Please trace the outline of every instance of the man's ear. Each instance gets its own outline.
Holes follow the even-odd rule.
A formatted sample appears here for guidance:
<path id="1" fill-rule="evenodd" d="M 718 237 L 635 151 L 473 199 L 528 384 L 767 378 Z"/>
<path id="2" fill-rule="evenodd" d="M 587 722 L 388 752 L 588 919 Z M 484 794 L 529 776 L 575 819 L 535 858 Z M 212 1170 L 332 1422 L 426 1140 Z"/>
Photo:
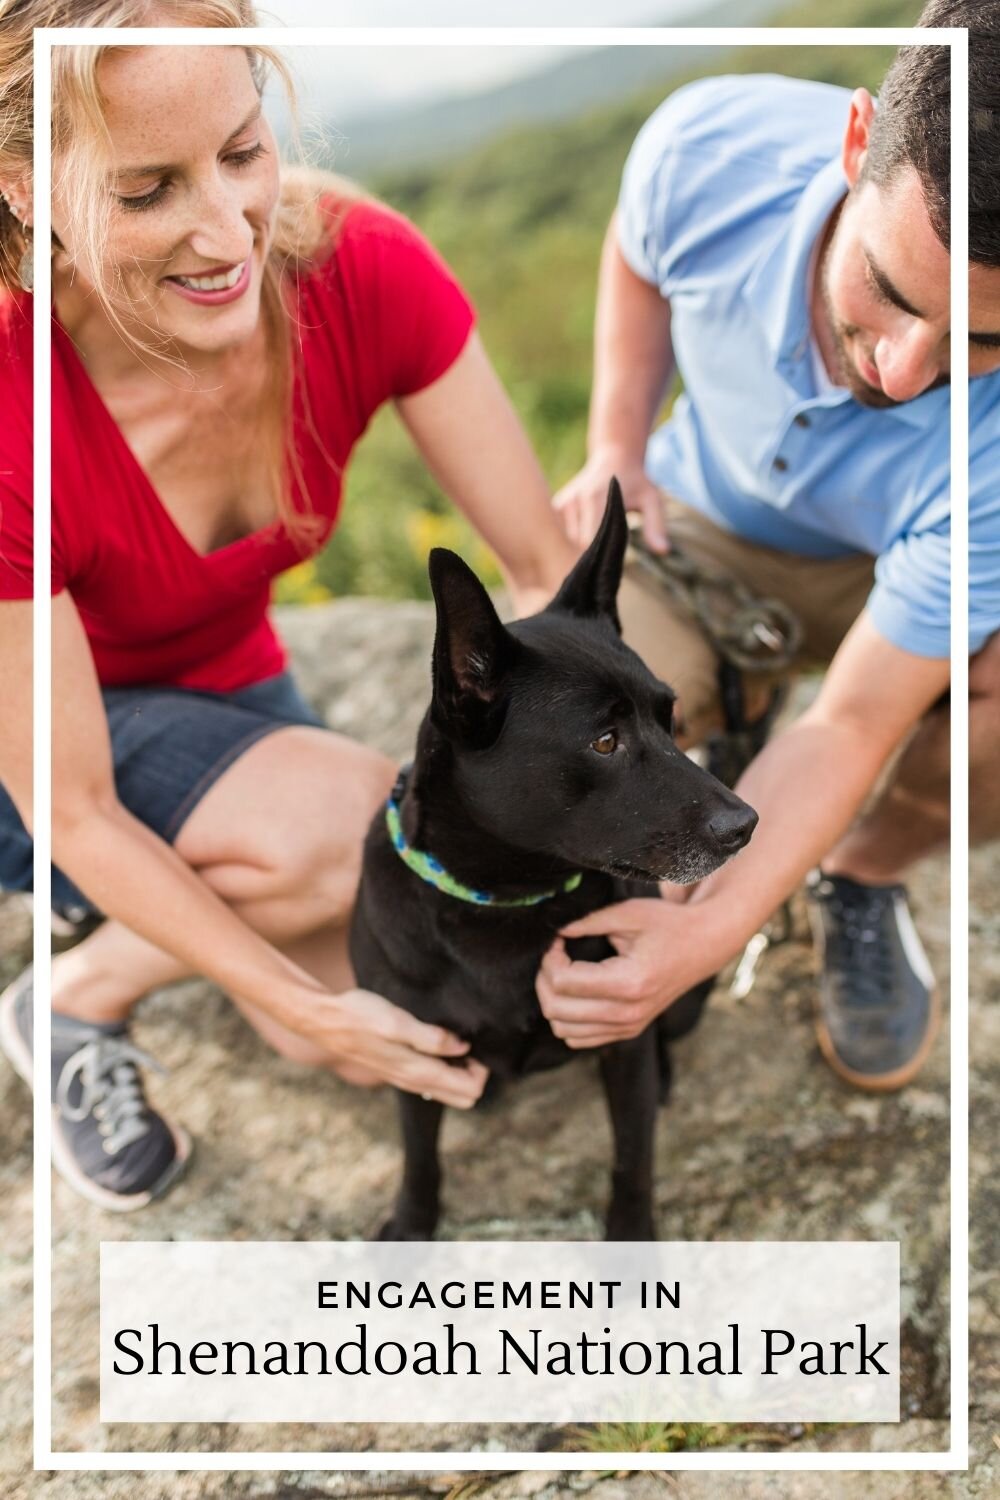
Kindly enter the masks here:
<path id="1" fill-rule="evenodd" d="M 842 162 L 844 173 L 849 185 L 853 190 L 861 176 L 866 159 L 872 122 L 875 114 L 875 105 L 871 95 L 865 88 L 859 88 L 853 92 L 842 148 Z"/>
<path id="2" fill-rule="evenodd" d="M 621 630 L 616 601 L 628 537 L 628 530 L 622 493 L 617 478 L 611 479 L 603 522 L 589 547 L 580 558 L 548 607 L 584 617 L 604 616 L 609 618 L 620 634 Z"/>
<path id="3" fill-rule="evenodd" d="M 429 575 L 437 613 L 437 625 L 433 653 L 433 712 L 441 727 L 480 739 L 496 724 L 502 705 L 502 690 L 517 650 L 517 644 L 501 622 L 484 586 L 462 559 L 448 549 L 434 548 L 429 555 Z"/>

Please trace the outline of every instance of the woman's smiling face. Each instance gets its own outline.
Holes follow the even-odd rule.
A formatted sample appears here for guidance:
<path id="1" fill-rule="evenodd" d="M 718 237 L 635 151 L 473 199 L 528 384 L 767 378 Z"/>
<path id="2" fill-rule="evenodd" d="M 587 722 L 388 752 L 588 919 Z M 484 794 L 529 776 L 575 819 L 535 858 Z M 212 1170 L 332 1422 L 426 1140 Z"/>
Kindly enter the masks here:
<path id="1" fill-rule="evenodd" d="M 211 355 L 249 340 L 259 323 L 262 278 L 279 191 L 278 161 L 245 50 L 238 47 L 162 47 L 109 48 L 100 61 L 98 76 L 110 145 L 107 187 L 111 203 L 101 276 L 125 325 L 186 348 Z M 73 224 L 57 193 L 53 203 L 53 228 L 71 261 L 75 262 Z"/>

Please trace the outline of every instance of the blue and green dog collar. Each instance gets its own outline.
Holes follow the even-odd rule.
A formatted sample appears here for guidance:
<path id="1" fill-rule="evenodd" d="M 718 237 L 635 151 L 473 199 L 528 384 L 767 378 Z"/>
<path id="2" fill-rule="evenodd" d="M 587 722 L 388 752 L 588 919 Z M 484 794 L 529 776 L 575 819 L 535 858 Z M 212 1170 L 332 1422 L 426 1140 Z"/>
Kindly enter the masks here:
<path id="1" fill-rule="evenodd" d="M 573 873 L 557 888 L 521 897 L 505 899 L 465 885 L 452 876 L 435 857 L 408 844 L 402 829 L 399 805 L 405 785 L 402 774 L 386 804 L 386 825 L 394 849 L 407 867 L 420 878 L 443 893 L 476 905 L 509 908 L 534 906 L 554 897 L 577 889 L 582 879 L 582 872 Z"/>

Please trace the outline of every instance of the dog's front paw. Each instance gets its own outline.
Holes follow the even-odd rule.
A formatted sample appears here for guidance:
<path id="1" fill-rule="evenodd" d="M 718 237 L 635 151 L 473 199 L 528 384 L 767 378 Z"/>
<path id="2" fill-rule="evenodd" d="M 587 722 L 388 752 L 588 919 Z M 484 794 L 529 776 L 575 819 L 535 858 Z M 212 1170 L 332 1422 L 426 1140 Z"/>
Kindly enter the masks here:
<path id="1" fill-rule="evenodd" d="M 395 1214 L 383 1224 L 376 1237 L 377 1241 L 431 1241 L 434 1237 L 434 1227 L 415 1224 Z"/>

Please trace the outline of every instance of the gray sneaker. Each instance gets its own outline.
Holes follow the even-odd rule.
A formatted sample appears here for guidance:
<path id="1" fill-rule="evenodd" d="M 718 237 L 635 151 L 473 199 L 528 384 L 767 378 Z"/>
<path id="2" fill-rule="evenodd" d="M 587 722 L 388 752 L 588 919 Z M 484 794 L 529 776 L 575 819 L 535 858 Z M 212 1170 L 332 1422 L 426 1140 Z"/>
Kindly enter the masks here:
<path id="1" fill-rule="evenodd" d="M 938 990 L 909 910 L 905 888 L 898 884 L 875 886 L 815 871 L 808 883 L 810 918 L 822 965 L 816 1019 L 817 1036 L 822 1053 L 835 1072 L 846 1081 L 869 1090 L 885 1091 L 902 1087 L 914 1077 L 926 1061 L 940 1022 Z"/>
<path id="2" fill-rule="evenodd" d="M 192 1149 L 190 1139 L 182 1129 L 170 1125 L 147 1104 L 138 1067 L 149 1066 L 161 1073 L 166 1070 L 130 1042 L 125 1023 L 88 1023 L 52 1012 L 53 1163 L 60 1174 L 81 1196 L 106 1209 L 123 1212 L 139 1209 L 165 1192 L 182 1172 Z M 33 981 L 30 967 L 0 995 L 0 1044 L 17 1072 L 31 1086 L 33 1079 Z"/>

